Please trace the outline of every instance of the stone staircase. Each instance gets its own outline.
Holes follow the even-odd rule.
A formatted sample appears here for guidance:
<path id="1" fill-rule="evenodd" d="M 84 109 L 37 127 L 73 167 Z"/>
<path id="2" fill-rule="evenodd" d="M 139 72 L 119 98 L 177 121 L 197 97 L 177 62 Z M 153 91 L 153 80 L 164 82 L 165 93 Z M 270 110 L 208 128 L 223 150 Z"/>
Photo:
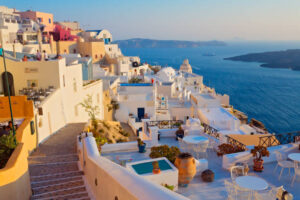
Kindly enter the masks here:
<path id="1" fill-rule="evenodd" d="M 68 199 L 86 200 L 90 199 L 89 195 L 86 189 L 83 177 L 83 172 L 79 170 L 78 163 L 79 158 L 76 153 L 76 137 L 83 129 L 84 124 L 80 123 L 73 124 L 69 124 L 65 127 L 61 129 L 38 147 L 31 155 L 28 159 L 30 177 L 32 192 L 32 200 L 38 199 L 45 200 L 64 200 Z"/>
<path id="2" fill-rule="evenodd" d="M 35 156 L 29 157 L 29 168 L 31 180 L 32 194 L 33 192 L 32 199 L 54 200 L 55 199 L 80 199 L 85 200 L 90 199 L 86 190 L 83 178 L 83 172 L 79 170 L 77 162 L 79 157 L 75 154 L 68 154 L 70 155 L 48 156 L 44 157 L 40 156 Z"/>

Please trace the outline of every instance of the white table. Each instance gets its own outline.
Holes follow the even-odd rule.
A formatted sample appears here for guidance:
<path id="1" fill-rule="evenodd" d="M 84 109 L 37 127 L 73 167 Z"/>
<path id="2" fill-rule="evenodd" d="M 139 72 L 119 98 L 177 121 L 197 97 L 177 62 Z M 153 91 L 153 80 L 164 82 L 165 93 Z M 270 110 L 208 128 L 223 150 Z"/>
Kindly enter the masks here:
<path id="1" fill-rule="evenodd" d="M 251 192 L 252 199 L 254 199 L 254 191 L 259 191 L 266 190 L 268 187 L 268 183 L 263 179 L 258 177 L 252 176 L 240 176 L 235 179 L 236 184 L 239 186 L 239 187 L 250 190 Z"/>
<path id="2" fill-rule="evenodd" d="M 207 138 L 203 136 L 199 136 L 192 135 L 188 136 L 185 136 L 183 139 L 183 141 L 189 144 L 194 144 L 207 143 L 209 142 L 208 138 Z"/>
<path id="3" fill-rule="evenodd" d="M 288 155 L 288 158 L 294 161 L 299 162 L 300 162 L 300 153 L 292 153 Z"/>
<path id="4" fill-rule="evenodd" d="M 268 183 L 263 179 L 258 177 L 252 176 L 240 176 L 235 179 L 236 183 L 239 187 L 255 191 L 259 191 L 266 190 L 268 187 Z"/>

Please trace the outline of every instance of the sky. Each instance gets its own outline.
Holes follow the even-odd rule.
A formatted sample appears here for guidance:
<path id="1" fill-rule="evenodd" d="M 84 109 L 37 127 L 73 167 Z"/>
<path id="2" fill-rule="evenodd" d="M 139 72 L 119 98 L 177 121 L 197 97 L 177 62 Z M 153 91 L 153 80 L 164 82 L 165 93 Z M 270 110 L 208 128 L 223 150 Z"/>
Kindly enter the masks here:
<path id="1" fill-rule="evenodd" d="M 159 39 L 193 40 L 197 41 L 202 40 L 255 40 L 270 41 L 277 40 L 281 41 L 292 40 L 300 40 L 300 0 L 104 0 L 11 0 L 0 0 L 0 5 L 2 5 L 24 11 L 29 9 L 43 12 L 54 13 L 54 21 L 78 21 L 83 29 L 108 29 L 113 35 L 114 39 L 144 38 Z"/>

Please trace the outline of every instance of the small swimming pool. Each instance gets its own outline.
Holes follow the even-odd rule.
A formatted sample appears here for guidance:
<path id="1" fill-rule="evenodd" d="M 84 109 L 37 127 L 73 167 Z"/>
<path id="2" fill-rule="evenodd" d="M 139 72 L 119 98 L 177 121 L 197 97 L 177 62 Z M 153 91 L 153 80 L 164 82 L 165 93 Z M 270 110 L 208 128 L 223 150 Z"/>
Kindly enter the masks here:
<path id="1" fill-rule="evenodd" d="M 141 175 L 149 173 L 152 173 L 153 167 L 152 162 L 154 161 L 148 161 L 150 162 L 146 162 L 132 165 L 132 167 L 135 171 L 137 174 Z M 159 160 L 158 163 L 159 163 L 159 167 L 161 171 L 173 169 L 172 168 L 165 160 Z"/>

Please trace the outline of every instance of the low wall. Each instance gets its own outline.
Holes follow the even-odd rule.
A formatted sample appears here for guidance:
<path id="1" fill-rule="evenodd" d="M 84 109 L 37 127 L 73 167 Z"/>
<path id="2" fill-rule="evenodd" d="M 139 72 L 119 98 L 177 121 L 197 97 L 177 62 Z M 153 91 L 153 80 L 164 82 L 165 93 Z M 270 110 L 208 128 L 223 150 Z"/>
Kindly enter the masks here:
<path id="1" fill-rule="evenodd" d="M 84 138 L 77 142 L 80 163 L 83 169 L 87 183 L 91 192 L 93 193 L 92 196 L 96 199 L 127 199 L 136 200 L 140 199 L 147 200 L 160 199 L 180 200 L 188 199 L 183 196 L 167 189 L 161 186 L 154 184 L 139 176 L 129 171 L 125 168 L 119 165 L 114 163 L 107 159 L 99 155 L 99 154 L 95 140 L 91 133 L 88 133 L 89 136 Z"/>
<path id="2" fill-rule="evenodd" d="M 3 169 L 0 169 L 0 189 L 1 199 L 17 200 L 24 199 L 30 199 L 31 194 L 30 179 L 29 174 L 27 156 L 28 158 L 28 151 L 23 143 L 19 143 L 8 161 L 6 165 Z"/>
<path id="3" fill-rule="evenodd" d="M 16 139 L 18 144 L 6 165 L 3 169 L 0 169 L 0 195 L 5 199 L 14 200 L 25 199 L 29 199 L 31 195 L 31 190 L 29 173 L 28 164 L 28 160 L 27 160 L 29 152 L 33 151 L 37 145 L 37 135 L 35 130 L 32 134 L 31 131 L 31 123 L 34 119 L 31 114 L 27 116 L 22 123 L 18 128 L 16 132 Z M 33 124 L 33 125 L 35 129 L 35 124 Z"/>
<path id="4" fill-rule="evenodd" d="M 229 154 L 223 156 L 222 167 L 229 170 L 230 168 L 231 167 L 235 165 L 235 163 L 240 162 L 246 163 L 250 166 L 254 165 L 253 164 L 253 158 L 251 153 L 249 152 L 251 151 L 246 151 L 244 152 Z M 268 147 L 269 153 L 270 151 L 270 156 L 268 157 L 263 157 L 264 163 L 267 163 L 276 162 L 276 156 L 275 151 L 278 151 L 284 154 L 288 155 L 289 153 L 298 152 L 299 152 L 298 147 L 299 149 L 299 144 L 293 144 L 295 143 L 290 144 L 280 145 L 276 146 Z"/>
<path id="5" fill-rule="evenodd" d="M 166 137 L 170 137 L 175 138 L 176 136 L 175 132 L 178 130 L 177 128 L 175 129 L 161 129 L 158 131 L 160 134 L 160 136 L 161 138 Z"/>

